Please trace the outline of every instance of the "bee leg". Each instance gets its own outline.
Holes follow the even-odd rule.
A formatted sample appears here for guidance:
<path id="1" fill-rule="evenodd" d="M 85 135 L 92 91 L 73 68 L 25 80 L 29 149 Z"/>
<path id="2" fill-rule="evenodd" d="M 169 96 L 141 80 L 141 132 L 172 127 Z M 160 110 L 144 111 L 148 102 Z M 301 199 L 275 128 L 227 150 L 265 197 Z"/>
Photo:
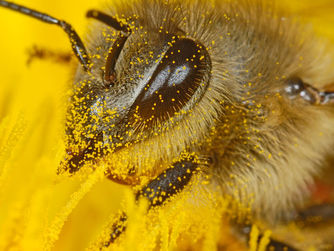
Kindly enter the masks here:
<path id="1" fill-rule="evenodd" d="M 299 250 L 285 243 L 271 238 L 266 248 L 267 251 L 299 251 Z M 247 240 L 249 243 L 250 238 L 250 234 L 252 226 L 251 225 L 247 225 L 242 227 L 241 232 L 242 234 L 247 236 Z M 258 237 L 258 243 L 259 245 L 260 241 L 263 237 L 263 236 L 261 233 Z M 239 230 L 240 232 L 240 227 Z"/>
<path id="2" fill-rule="evenodd" d="M 334 221 L 334 204 L 328 203 L 323 204 L 315 205 L 310 206 L 295 214 L 291 220 L 292 222 L 296 224 L 300 230 L 299 237 L 306 231 L 310 235 L 310 231 L 314 231 L 318 237 L 321 232 L 322 243 L 321 244 L 325 246 L 331 246 L 331 251 L 334 246 L 333 239 L 333 228 L 332 228 Z M 294 247 L 289 244 L 277 240 L 273 236 L 268 244 L 266 250 L 271 251 L 296 251 L 301 249 Z M 237 225 L 237 228 L 242 235 L 248 237 L 244 239 L 246 239 L 249 241 L 252 225 L 240 226 Z M 261 233 L 258 238 L 258 243 L 262 239 L 263 235 Z M 286 237 L 280 235 L 280 239 L 285 239 Z M 290 239 L 290 244 L 293 237 L 289 236 L 288 239 Z M 304 250 L 304 246 L 302 250 Z"/>
<path id="3" fill-rule="evenodd" d="M 334 204 L 324 203 L 325 204 L 314 205 L 310 206 L 297 213 L 293 221 L 295 222 L 300 230 L 300 234 L 306 233 L 310 234 L 311 231 L 315 233 L 315 236 L 321 236 L 321 245 L 327 246 L 331 246 L 331 249 L 325 249 L 328 250 L 332 250 L 334 244 L 333 242 L 333 234 L 334 212 Z M 293 248 L 281 242 L 278 242 L 272 239 L 268 246 L 268 251 L 271 245 L 274 247 L 273 250 L 289 250 L 293 251 L 298 249 Z M 306 244 L 305 248 L 306 246 L 310 244 Z"/>
<path id="4" fill-rule="evenodd" d="M 334 204 L 326 203 L 322 203 L 324 204 L 314 205 L 309 207 L 298 213 L 296 218 L 296 222 L 299 223 L 305 227 L 313 227 L 314 225 L 334 221 Z"/>
<path id="5" fill-rule="evenodd" d="M 333 241 L 334 233 L 333 225 L 334 227 L 334 204 L 328 203 L 322 203 L 324 204 L 313 205 L 306 208 L 296 213 L 296 214 L 293 220 L 294 225 L 296 225 L 299 230 L 297 236 L 299 237 L 294 238 L 289 234 L 288 225 L 287 226 L 287 234 L 286 238 L 290 239 L 290 244 L 293 239 L 298 243 L 300 236 L 304 236 L 305 240 L 303 241 L 302 246 L 298 246 L 301 250 L 305 250 L 306 248 L 310 248 L 315 245 L 323 247 L 318 250 L 333 250 L 334 245 Z M 312 237 L 316 236 L 317 241 L 313 242 Z M 279 250 L 285 250 L 283 249 L 276 249 Z M 297 250 L 296 248 L 291 250 Z"/>
<path id="6" fill-rule="evenodd" d="M 291 78 L 290 80 L 289 78 L 287 85 L 284 89 L 285 94 L 291 99 L 301 98 L 308 103 L 316 105 L 322 105 L 333 104 L 334 102 L 334 92 L 322 91 L 318 90 L 318 89 L 304 82 L 299 78 Z"/>
<path id="7" fill-rule="evenodd" d="M 169 168 L 163 172 L 137 192 L 136 197 L 137 202 L 141 197 L 148 199 L 149 203 L 148 210 L 155 207 L 160 206 L 168 201 L 168 199 L 182 191 L 192 178 L 193 174 L 197 172 L 199 168 L 197 163 L 192 160 L 185 160 L 176 162 Z M 107 247 L 112 243 L 126 230 L 127 218 L 126 214 L 122 213 L 117 220 L 112 226 L 110 237 L 108 241 L 104 243 L 104 246 Z"/>
<path id="8" fill-rule="evenodd" d="M 109 240 L 103 243 L 103 247 L 107 247 L 117 239 L 126 229 L 127 221 L 127 217 L 125 213 L 124 212 L 119 215 L 118 218 L 113 224 L 111 228 L 111 231 Z"/>
<path id="9" fill-rule="evenodd" d="M 27 63 L 28 67 L 35 59 L 43 60 L 47 60 L 48 59 L 53 61 L 57 63 L 69 63 L 72 59 L 72 54 L 69 52 L 57 52 L 46 48 L 42 48 L 35 45 L 33 47 L 28 50 L 28 56 Z"/>
<path id="10" fill-rule="evenodd" d="M 267 246 L 266 250 L 271 251 L 298 251 L 298 249 L 296 249 L 282 242 L 271 239 L 268 245 Z M 262 237 L 261 235 L 259 239 L 263 238 Z"/>

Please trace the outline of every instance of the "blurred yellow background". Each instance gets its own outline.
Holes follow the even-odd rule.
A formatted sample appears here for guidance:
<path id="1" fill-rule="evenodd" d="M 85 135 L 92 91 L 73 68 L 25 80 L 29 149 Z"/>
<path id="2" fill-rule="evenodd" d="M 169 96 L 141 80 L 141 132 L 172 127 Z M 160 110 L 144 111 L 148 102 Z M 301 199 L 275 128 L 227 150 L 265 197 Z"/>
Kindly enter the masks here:
<path id="1" fill-rule="evenodd" d="M 86 181 L 77 177 L 71 178 L 57 177 L 56 172 L 58 164 L 61 160 L 63 147 L 61 137 L 63 130 L 63 116 L 66 93 L 71 84 L 71 77 L 73 66 L 56 64 L 52 62 L 35 60 L 28 68 L 26 62 L 28 57 L 27 50 L 36 45 L 58 51 L 70 51 L 70 45 L 67 36 L 59 27 L 46 24 L 0 7 L 0 79 L 0 239 L 0 250 L 43 250 L 49 243 L 54 244 L 54 250 L 82 250 L 96 238 L 111 214 L 118 209 L 125 189 L 105 179 L 94 184 L 87 184 L 86 189 L 79 186 Z M 334 0 L 280 0 L 277 4 L 303 17 L 305 22 L 310 22 L 319 35 L 334 43 Z M 45 0 L 26 0 L 17 2 L 67 21 L 72 25 L 83 38 L 88 21 L 85 17 L 86 10 L 103 6 L 104 1 L 72 0 L 49 1 Z M 64 215 L 59 215 L 67 204 L 69 212 L 74 209 L 63 227 L 60 219 L 65 220 Z M 50 224 L 56 226 L 53 233 L 44 233 Z M 84 194 L 85 189 L 89 192 L 79 201 L 81 194 L 72 194 L 79 190 Z M 57 231 L 60 231 L 59 240 Z M 73 203 L 69 205 L 71 198 Z"/>
<path id="2" fill-rule="evenodd" d="M 57 177 L 56 173 L 57 167 L 62 157 L 63 112 L 66 101 L 66 93 L 71 84 L 71 75 L 73 71 L 73 65 L 60 65 L 53 62 L 36 60 L 27 67 L 28 51 L 35 45 L 57 51 L 71 52 L 67 36 L 58 26 L 46 24 L 31 18 L 0 7 L 1 38 L 0 46 L 0 151 L 0 250 L 45 250 L 49 241 L 54 244 L 54 250 L 83 250 L 100 232 L 104 224 L 113 212 L 118 208 L 122 194 L 119 186 L 107 180 L 102 180 L 90 190 L 89 194 L 83 198 L 72 213 L 62 229 L 58 241 L 56 233 L 45 233 L 48 225 L 57 225 L 57 218 L 65 219 L 58 213 L 63 211 L 69 200 L 85 181 L 77 177 L 71 178 Z M 85 15 L 87 9 L 99 6 L 98 1 L 68 1 L 62 0 L 56 1 L 26 0 L 17 2 L 67 21 L 72 24 L 79 34 L 84 37 L 86 26 L 88 22 Z"/>

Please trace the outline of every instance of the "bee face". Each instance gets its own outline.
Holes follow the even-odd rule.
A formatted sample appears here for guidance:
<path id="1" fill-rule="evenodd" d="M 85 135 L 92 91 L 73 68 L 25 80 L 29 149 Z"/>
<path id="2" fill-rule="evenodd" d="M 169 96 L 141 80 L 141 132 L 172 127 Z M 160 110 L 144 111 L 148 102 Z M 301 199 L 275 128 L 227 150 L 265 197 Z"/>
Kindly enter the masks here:
<path id="1" fill-rule="evenodd" d="M 169 26 L 163 27 L 162 24 L 154 28 L 136 19 L 130 33 L 116 32 L 110 28 L 100 27 L 95 33 L 94 43 L 91 48 L 93 52 L 92 61 L 92 71 L 87 73 L 79 69 L 75 82 L 75 87 L 67 118 L 68 153 L 73 156 L 69 161 L 70 168 L 73 172 L 90 159 L 97 159 L 124 148 L 129 148 L 134 145 L 172 130 L 181 121 L 191 113 L 201 100 L 210 84 L 212 65 L 208 49 L 194 37 L 182 31 L 179 27 Z"/>

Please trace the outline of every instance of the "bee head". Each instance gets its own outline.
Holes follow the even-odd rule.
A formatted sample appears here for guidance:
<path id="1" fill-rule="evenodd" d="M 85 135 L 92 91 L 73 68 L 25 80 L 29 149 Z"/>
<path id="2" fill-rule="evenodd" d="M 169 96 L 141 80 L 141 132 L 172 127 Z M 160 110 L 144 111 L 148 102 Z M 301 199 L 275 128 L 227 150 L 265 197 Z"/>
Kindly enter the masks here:
<path id="1" fill-rule="evenodd" d="M 97 39 L 92 43 L 91 49 L 94 53 L 91 58 L 92 65 L 90 74 L 79 69 L 75 81 L 75 85 L 68 111 L 66 132 L 67 136 L 68 152 L 67 166 L 72 173 L 77 170 L 88 160 L 95 160 L 165 133 L 175 127 L 184 117 L 189 115 L 200 100 L 208 87 L 211 75 L 211 61 L 206 47 L 199 42 L 189 37 L 154 30 L 149 30 L 144 27 L 137 29 L 125 26 L 119 31 L 100 32 Z"/>

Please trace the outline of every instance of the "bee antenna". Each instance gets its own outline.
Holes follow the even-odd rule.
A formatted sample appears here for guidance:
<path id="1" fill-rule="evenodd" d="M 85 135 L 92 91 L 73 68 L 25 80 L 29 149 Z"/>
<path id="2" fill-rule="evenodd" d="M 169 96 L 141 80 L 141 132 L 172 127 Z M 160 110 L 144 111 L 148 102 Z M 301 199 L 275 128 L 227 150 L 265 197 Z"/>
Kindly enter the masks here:
<path id="1" fill-rule="evenodd" d="M 115 78 L 115 66 L 121 52 L 123 48 L 128 37 L 129 36 L 125 36 L 122 34 L 121 33 L 115 41 L 114 41 L 113 45 L 109 51 L 106 63 L 104 75 L 104 80 L 109 86 L 113 86 L 113 82 Z"/>
<path id="2" fill-rule="evenodd" d="M 111 27 L 120 32 L 119 36 L 115 41 L 109 52 L 106 63 L 103 80 L 107 86 L 113 86 L 113 82 L 115 78 L 115 66 L 118 58 L 124 46 L 127 39 L 130 34 L 131 30 L 129 26 L 123 23 L 116 18 L 104 13 L 97 10 L 92 9 L 86 13 L 86 17 L 95 19 Z"/>
<path id="3" fill-rule="evenodd" d="M 125 24 L 124 24 L 116 18 L 106 14 L 97 10 L 92 10 L 94 9 L 90 10 L 86 13 L 86 17 L 91 18 L 93 18 L 115 29 L 115 30 L 122 31 L 127 33 L 131 30 L 129 26 Z"/>
<path id="4" fill-rule="evenodd" d="M 43 22 L 51 24 L 55 24 L 61 27 L 65 31 L 69 38 L 71 43 L 72 49 L 74 53 L 80 62 L 84 69 L 84 70 L 88 72 L 90 67 L 90 62 L 88 54 L 84 45 L 82 41 L 77 33 L 70 24 L 65 21 L 56 18 L 49 15 L 17 4 L 1 0 L 0 1 L 0 6 L 10 9 L 37 19 Z"/>

